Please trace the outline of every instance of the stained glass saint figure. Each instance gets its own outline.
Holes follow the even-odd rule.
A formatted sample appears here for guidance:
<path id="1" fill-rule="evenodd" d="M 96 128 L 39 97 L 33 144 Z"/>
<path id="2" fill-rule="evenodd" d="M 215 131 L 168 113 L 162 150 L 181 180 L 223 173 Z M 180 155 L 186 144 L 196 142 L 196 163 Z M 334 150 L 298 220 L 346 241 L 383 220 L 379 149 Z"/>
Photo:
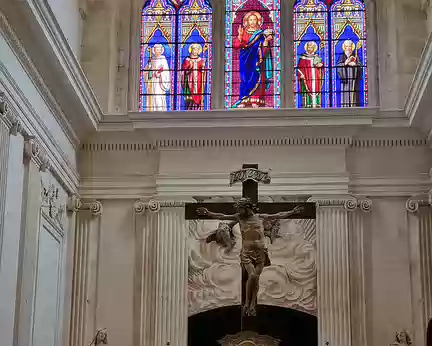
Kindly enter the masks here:
<path id="1" fill-rule="evenodd" d="M 233 108 L 256 108 L 265 106 L 265 97 L 266 91 L 270 88 L 273 77 L 273 63 L 271 49 L 271 42 L 274 37 L 274 31 L 270 29 L 263 30 L 262 26 L 263 22 L 261 14 L 255 11 L 251 11 L 246 14 L 243 19 L 243 25 L 238 28 L 238 35 L 234 40 L 234 49 L 240 49 L 239 61 L 240 77 L 240 92 L 239 99 L 233 106 Z"/>
<path id="2" fill-rule="evenodd" d="M 353 41 L 347 39 L 343 44 L 343 54 L 340 55 L 337 65 L 337 72 L 341 82 L 341 107 L 358 107 L 362 106 L 360 94 L 362 85 L 362 65 L 357 53 L 357 52 L 360 47 L 356 47 Z"/>
<path id="3" fill-rule="evenodd" d="M 164 54 L 164 48 L 162 44 L 155 44 L 151 50 L 150 58 L 148 63 L 144 70 L 144 79 L 147 86 L 147 101 L 146 103 L 149 111 L 167 111 L 167 92 L 169 92 L 171 88 L 171 74 L 167 60 Z"/>
<path id="4" fill-rule="evenodd" d="M 189 57 L 185 58 L 182 65 L 182 74 L 181 83 L 186 103 L 186 110 L 204 110 L 204 102 L 206 83 L 207 79 L 206 60 L 201 57 L 203 50 L 202 46 L 197 43 L 192 43 L 189 48 Z"/>
<path id="5" fill-rule="evenodd" d="M 298 78 L 300 85 L 300 89 L 302 97 L 302 103 L 304 108 L 320 108 L 322 105 L 322 92 L 324 77 L 324 66 L 322 58 L 317 53 L 318 47 L 317 43 L 313 41 L 310 41 L 305 44 L 305 53 L 300 56 L 298 64 Z"/>

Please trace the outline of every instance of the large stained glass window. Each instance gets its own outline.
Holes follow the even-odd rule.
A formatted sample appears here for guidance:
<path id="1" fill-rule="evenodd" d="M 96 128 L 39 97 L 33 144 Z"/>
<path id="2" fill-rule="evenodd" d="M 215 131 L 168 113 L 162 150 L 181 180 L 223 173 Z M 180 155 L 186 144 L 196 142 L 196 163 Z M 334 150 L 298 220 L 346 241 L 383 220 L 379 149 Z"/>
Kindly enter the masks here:
<path id="1" fill-rule="evenodd" d="M 280 0 L 226 0 L 225 49 L 225 108 L 258 108 L 263 107 L 280 108 L 280 81 L 281 73 L 280 42 Z"/>
<path id="2" fill-rule="evenodd" d="M 366 19 L 365 6 L 363 0 L 297 0 L 294 6 L 294 62 L 296 67 L 294 78 L 295 102 L 298 108 L 353 107 L 366 107 L 368 103 L 367 57 L 366 50 Z"/>
<path id="3" fill-rule="evenodd" d="M 140 84 L 139 107 L 140 111 L 204 110 L 209 110 L 211 103 L 212 33 L 212 9 L 209 0 L 148 0 L 142 9 Z"/>

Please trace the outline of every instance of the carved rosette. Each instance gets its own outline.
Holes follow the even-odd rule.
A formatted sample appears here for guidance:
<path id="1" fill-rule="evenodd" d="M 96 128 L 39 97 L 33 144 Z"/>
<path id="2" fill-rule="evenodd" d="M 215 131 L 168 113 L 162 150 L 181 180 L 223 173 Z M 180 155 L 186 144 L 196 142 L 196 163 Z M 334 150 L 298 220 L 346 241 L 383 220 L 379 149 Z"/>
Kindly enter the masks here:
<path id="1" fill-rule="evenodd" d="M 35 164 L 39 166 L 39 170 L 44 172 L 50 169 L 51 166 L 48 157 L 47 153 L 43 150 L 39 144 L 35 139 L 35 138 L 30 136 L 24 143 L 24 156 L 30 160 L 36 163 Z"/>

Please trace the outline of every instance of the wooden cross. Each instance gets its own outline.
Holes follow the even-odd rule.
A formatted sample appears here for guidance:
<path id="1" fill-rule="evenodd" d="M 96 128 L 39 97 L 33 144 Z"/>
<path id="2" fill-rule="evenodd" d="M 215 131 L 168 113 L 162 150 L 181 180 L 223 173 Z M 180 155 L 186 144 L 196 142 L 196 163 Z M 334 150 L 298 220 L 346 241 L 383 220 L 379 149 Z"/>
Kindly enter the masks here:
<path id="1" fill-rule="evenodd" d="M 230 178 L 230 185 L 238 182 L 242 182 L 242 196 L 250 199 L 258 207 L 259 213 L 266 214 L 274 214 L 291 210 L 296 206 L 300 206 L 304 208 L 300 214 L 292 215 L 289 219 L 315 219 L 316 216 L 315 203 L 306 202 L 300 203 L 258 203 L 258 182 L 270 183 L 270 177 L 268 172 L 258 171 L 258 164 L 244 164 L 241 170 L 231 173 Z M 228 214 L 236 214 L 235 203 L 187 203 L 185 207 L 185 217 L 187 220 L 202 219 L 212 219 L 208 216 L 198 215 L 197 208 L 205 208 L 213 212 Z M 245 298 L 246 284 L 248 277 L 247 273 L 242 267 L 242 306 L 245 302 Z M 252 329 L 242 324 L 242 329 Z"/>

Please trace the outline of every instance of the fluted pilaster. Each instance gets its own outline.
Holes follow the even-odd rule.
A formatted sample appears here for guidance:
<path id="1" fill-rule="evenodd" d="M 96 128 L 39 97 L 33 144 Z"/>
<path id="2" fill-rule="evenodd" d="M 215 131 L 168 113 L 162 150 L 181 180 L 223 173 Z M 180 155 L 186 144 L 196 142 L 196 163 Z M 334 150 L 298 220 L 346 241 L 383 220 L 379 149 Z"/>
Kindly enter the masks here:
<path id="1" fill-rule="evenodd" d="M 351 338 L 350 284 L 349 233 L 349 221 L 348 212 L 356 210 L 357 202 L 354 198 L 340 198 L 336 199 L 322 198 L 313 198 L 308 201 L 317 202 L 317 281 L 318 325 L 319 345 L 325 345 L 327 341 L 332 346 L 348 346 L 352 345 Z"/>
<path id="2" fill-rule="evenodd" d="M 183 346 L 187 344 L 187 322 L 188 318 L 187 301 L 187 267 L 188 262 L 187 241 L 188 224 L 184 217 L 184 202 L 170 201 L 160 202 L 152 201 L 145 203 L 139 201 L 135 205 L 135 212 L 143 214 L 144 220 L 136 223 L 138 233 L 142 224 L 142 239 L 140 251 L 142 261 L 140 267 L 141 307 L 140 311 L 141 325 L 139 339 L 141 345 L 165 346 L 169 341 L 172 346 Z"/>
<path id="3" fill-rule="evenodd" d="M 366 307 L 365 284 L 365 232 L 369 229 L 370 213 L 372 205 L 371 201 L 366 199 L 359 201 L 359 209 L 349 215 L 350 225 L 349 237 L 350 267 L 351 309 L 351 319 L 352 341 L 352 346 L 363 346 L 367 344 L 366 323 Z"/>
<path id="4" fill-rule="evenodd" d="M 92 338 L 97 327 L 95 324 L 95 315 L 97 303 L 97 290 L 98 248 L 100 232 L 100 217 L 102 210 L 102 206 L 100 202 L 84 203 L 78 199 L 74 199 L 70 201 L 69 210 L 75 214 L 74 243 L 74 255 L 72 299 L 71 328 L 70 326 L 70 346 L 77 346 L 88 345 Z"/>
<path id="5" fill-rule="evenodd" d="M 411 256 L 410 260 L 412 276 L 411 285 L 413 298 L 412 299 L 413 309 L 421 313 L 414 314 L 414 344 L 424 345 L 426 341 L 425 337 L 427 328 L 428 321 L 432 318 L 432 208 L 430 195 L 425 195 L 412 198 L 407 201 L 406 206 L 408 213 L 408 225 L 410 233 L 410 250 Z"/>
<path id="6" fill-rule="evenodd" d="M 17 290 L 19 273 L 20 243 L 23 199 L 23 181 L 24 167 L 22 157 L 24 139 L 20 134 L 16 136 L 9 136 L 7 148 L 0 148 L 0 151 L 7 149 L 6 157 L 7 163 L 1 162 L 0 174 L 5 176 L 3 182 L 3 191 L 4 195 L 0 196 L 0 217 L 4 217 L 0 222 L 0 332 L 2 345 L 11 346 L 14 344 L 15 321 L 16 315 Z"/>

